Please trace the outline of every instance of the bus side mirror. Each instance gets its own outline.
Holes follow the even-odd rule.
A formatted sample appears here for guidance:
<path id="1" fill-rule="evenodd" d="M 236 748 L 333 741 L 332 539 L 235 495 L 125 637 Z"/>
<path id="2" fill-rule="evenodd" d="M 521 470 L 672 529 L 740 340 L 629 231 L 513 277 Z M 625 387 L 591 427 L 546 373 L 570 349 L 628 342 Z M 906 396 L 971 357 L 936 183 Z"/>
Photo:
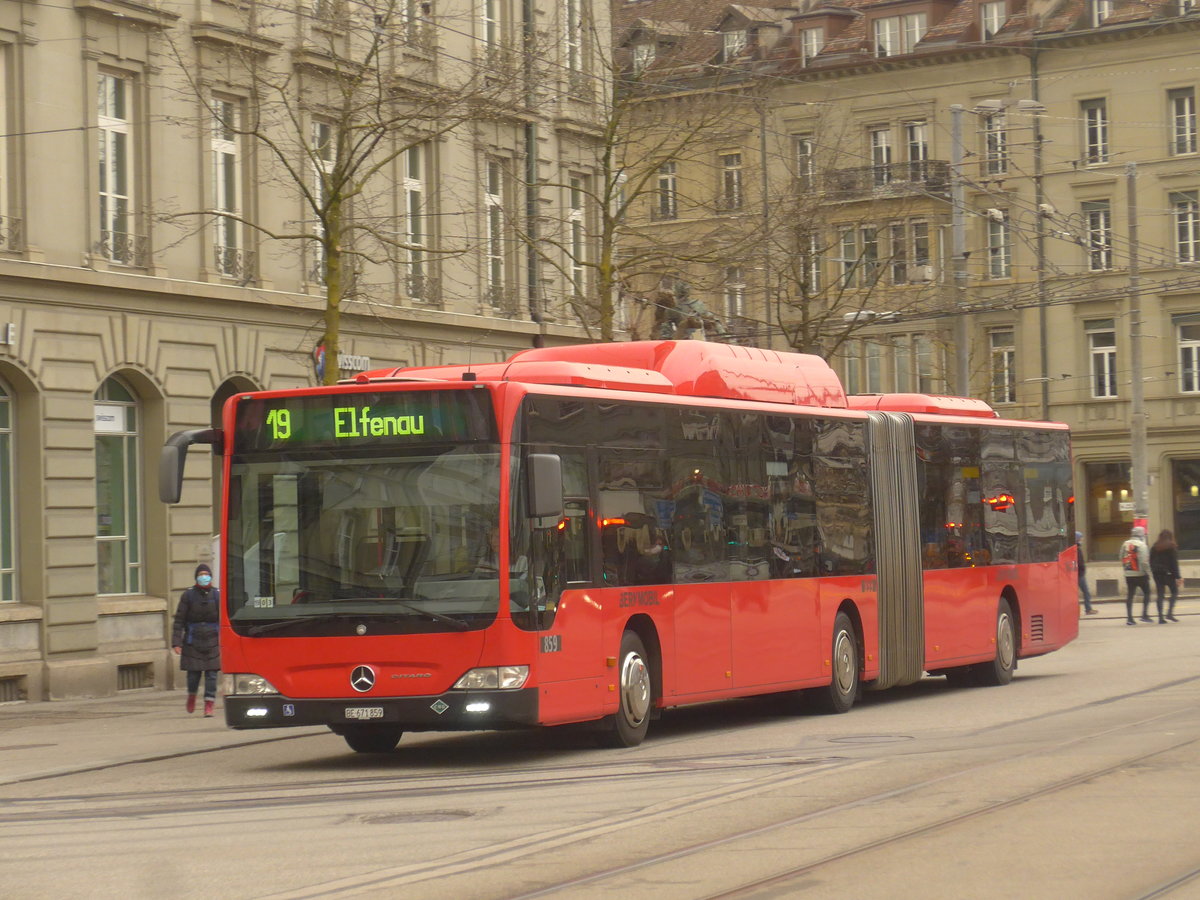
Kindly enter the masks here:
<path id="1" fill-rule="evenodd" d="M 532 453 L 527 456 L 528 488 L 528 511 L 531 518 L 549 518 L 561 519 L 564 511 L 561 458 L 557 454 Z"/>
<path id="2" fill-rule="evenodd" d="M 219 454 L 223 453 L 223 432 L 218 429 L 196 429 L 177 432 L 168 438 L 162 450 L 159 472 L 159 495 L 162 502 L 172 504 L 178 502 L 181 497 L 183 473 L 188 447 L 196 443 L 203 443 L 213 445 L 213 452 Z"/>

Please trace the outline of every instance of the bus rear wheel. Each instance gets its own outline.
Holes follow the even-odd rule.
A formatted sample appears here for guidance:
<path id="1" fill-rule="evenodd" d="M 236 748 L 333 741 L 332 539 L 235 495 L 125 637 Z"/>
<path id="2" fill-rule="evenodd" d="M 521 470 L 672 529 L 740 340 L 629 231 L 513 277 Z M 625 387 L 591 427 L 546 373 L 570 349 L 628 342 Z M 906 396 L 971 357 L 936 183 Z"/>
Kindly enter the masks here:
<path id="1" fill-rule="evenodd" d="M 606 747 L 632 747 L 641 744 L 648 730 L 653 699 L 652 680 L 643 642 L 635 632 L 626 631 L 622 638 L 618 663 L 618 684 L 619 706 L 617 713 L 604 721 L 599 742 Z"/>
<path id="2" fill-rule="evenodd" d="M 849 711 L 857 698 L 859 687 L 859 654 L 856 634 L 850 618 L 845 612 L 839 612 L 836 617 L 833 630 L 831 664 L 832 671 L 831 683 L 827 687 L 814 689 L 813 698 L 821 712 L 839 714 Z"/>
<path id="3" fill-rule="evenodd" d="M 353 727 L 340 732 L 350 749 L 358 753 L 390 753 L 395 749 L 401 738 L 403 733 L 401 729 L 382 727 Z"/>
<path id="4" fill-rule="evenodd" d="M 1009 601 L 1005 598 L 1001 598 L 998 607 L 996 625 L 996 656 L 991 662 L 978 664 L 972 668 L 977 684 L 984 686 L 998 686 L 1010 683 L 1013 677 L 1017 660 L 1017 640 L 1015 619 Z"/>

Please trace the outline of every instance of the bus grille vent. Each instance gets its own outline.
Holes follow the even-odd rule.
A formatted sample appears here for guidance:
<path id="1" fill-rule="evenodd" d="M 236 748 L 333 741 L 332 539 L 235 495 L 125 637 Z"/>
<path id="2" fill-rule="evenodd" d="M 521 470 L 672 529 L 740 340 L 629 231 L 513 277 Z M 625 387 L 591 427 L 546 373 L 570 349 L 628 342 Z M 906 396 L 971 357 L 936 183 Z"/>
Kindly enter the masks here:
<path id="1" fill-rule="evenodd" d="M 7 703 L 20 702 L 26 700 L 26 696 L 23 684 L 24 679 L 20 676 L 6 677 L 0 679 L 0 703 Z"/>
<path id="2" fill-rule="evenodd" d="M 149 663 L 140 664 L 120 665 L 117 670 L 117 691 L 123 691 L 137 690 L 154 687 L 153 665 Z"/>
<path id="3" fill-rule="evenodd" d="M 1044 618 L 1041 614 L 1031 616 L 1030 627 L 1030 639 L 1034 642 L 1040 642 L 1044 640 Z"/>

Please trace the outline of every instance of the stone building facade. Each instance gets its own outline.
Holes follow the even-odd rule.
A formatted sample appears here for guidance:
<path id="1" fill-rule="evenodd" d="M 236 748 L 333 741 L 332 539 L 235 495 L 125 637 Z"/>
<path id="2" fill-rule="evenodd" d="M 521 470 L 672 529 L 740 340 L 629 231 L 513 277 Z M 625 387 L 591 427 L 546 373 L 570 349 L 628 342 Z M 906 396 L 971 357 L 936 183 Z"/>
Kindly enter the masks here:
<path id="1" fill-rule="evenodd" d="M 714 219 L 747 235 L 755 252 L 698 265 L 682 262 L 677 270 L 746 343 L 786 347 L 802 316 L 817 317 L 807 348 L 828 355 L 851 392 L 961 392 L 987 399 L 1004 417 L 1059 420 L 1073 427 L 1078 526 L 1100 591 L 1124 591 L 1115 554 L 1134 517 L 1131 434 L 1134 379 L 1143 384 L 1149 531 L 1174 530 L 1188 578 L 1200 575 L 1200 260 L 1200 146 L 1197 135 L 1199 6 L 1190 0 L 1145 3 L 1101 0 L 804 2 L 782 13 L 778 4 L 682 4 L 673 0 L 615 4 L 620 47 L 639 83 L 672 84 L 678 93 L 646 98 L 647 114 L 657 121 L 670 114 L 679 95 L 722 92 L 740 107 L 741 136 L 674 162 L 662 189 L 679 191 L 668 203 L 652 194 L 641 210 L 641 228 L 659 239 L 685 243 L 688 231 L 711 231 Z M 775 221 L 793 228 L 792 246 L 780 242 Z"/>
<path id="2" fill-rule="evenodd" d="M 331 65 L 329 50 L 352 14 L 370 14 L 370 5 L 320 2 L 155 4 L 128 0 L 77 0 L 62 4 L 0 4 L 0 572 L 0 702 L 110 695 L 119 690 L 171 686 L 175 677 L 167 641 L 174 606 L 198 561 L 210 559 L 219 516 L 216 469 L 204 454 L 194 452 L 182 504 L 167 508 L 157 498 L 158 449 L 172 431 L 210 425 L 234 392 L 311 385 L 327 297 L 313 242 L 278 237 L 314 231 L 299 194 L 248 127 L 222 128 L 222 123 L 281 112 L 224 62 L 239 53 L 296 76 Z M 568 300 L 582 289 L 556 251 L 520 242 L 532 213 L 546 237 L 590 215 L 576 190 L 593 172 L 597 101 L 603 94 L 590 35 L 605 32 L 605 12 L 579 3 L 451 3 L 378 4 L 367 31 L 382 37 L 381 71 L 407 91 L 473 68 L 477 84 L 492 84 L 501 58 L 518 62 L 505 70 L 541 79 L 536 87 L 519 81 L 504 105 L 484 103 L 392 161 L 395 176 L 373 196 L 371 211 L 403 239 L 396 256 L 361 260 L 354 270 L 355 288 L 342 303 L 339 365 L 345 375 L 369 367 L 497 360 L 523 347 L 582 339 Z M 535 51 L 544 69 L 520 64 Z M 314 156 L 296 160 L 301 179 Z"/>

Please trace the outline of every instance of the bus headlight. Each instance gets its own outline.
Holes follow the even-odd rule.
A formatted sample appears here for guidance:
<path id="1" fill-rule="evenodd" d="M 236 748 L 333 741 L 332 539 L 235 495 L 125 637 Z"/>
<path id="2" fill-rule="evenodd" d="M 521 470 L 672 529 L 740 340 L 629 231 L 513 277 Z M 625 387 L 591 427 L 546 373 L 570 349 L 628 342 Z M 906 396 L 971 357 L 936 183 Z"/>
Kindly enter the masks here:
<path id="1" fill-rule="evenodd" d="M 523 687 L 528 678 L 529 666 L 501 666 L 495 667 L 476 668 L 467 672 L 453 685 L 453 689 L 466 690 L 499 690 L 518 689 Z"/>
<path id="2" fill-rule="evenodd" d="M 225 695 L 256 695 L 279 694 L 278 690 L 268 681 L 261 676 L 253 674 L 226 674 L 222 676 L 223 682 L 222 688 Z"/>

